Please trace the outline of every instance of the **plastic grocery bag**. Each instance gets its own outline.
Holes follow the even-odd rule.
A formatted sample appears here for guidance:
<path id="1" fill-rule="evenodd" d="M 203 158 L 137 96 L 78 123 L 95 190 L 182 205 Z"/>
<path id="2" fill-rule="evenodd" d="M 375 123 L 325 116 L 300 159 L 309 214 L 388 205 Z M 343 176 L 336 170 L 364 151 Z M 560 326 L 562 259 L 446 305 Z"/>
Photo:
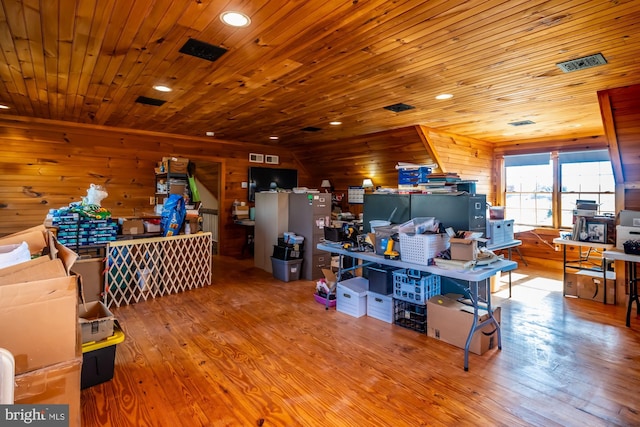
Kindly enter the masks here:
<path id="1" fill-rule="evenodd" d="M 31 256 L 28 244 L 25 241 L 20 244 L 16 244 L 6 245 L 0 246 L 0 268 L 5 268 L 17 264 L 31 260 Z"/>
<path id="2" fill-rule="evenodd" d="M 171 194 L 164 204 L 163 209 L 161 223 L 163 234 L 163 236 L 170 236 L 179 234 L 181 228 L 186 215 L 186 210 L 185 201 L 182 195 L 176 194 Z"/>

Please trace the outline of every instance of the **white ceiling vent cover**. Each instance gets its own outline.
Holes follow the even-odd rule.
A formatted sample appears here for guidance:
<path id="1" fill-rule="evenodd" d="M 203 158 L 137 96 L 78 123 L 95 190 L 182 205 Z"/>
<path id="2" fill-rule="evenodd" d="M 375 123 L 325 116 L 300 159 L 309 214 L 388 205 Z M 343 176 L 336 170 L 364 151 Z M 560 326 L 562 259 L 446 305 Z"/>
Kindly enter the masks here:
<path id="1" fill-rule="evenodd" d="M 555 64 L 564 72 L 567 73 L 581 70 L 601 65 L 607 64 L 607 61 L 601 53 L 596 54 L 580 58 L 559 63 Z"/>

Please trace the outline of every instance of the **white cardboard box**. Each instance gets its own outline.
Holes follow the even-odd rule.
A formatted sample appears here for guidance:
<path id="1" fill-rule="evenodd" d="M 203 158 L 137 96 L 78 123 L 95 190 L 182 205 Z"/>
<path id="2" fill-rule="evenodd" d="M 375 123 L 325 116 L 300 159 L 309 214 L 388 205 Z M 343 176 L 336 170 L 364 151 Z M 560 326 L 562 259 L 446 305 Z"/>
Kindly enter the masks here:
<path id="1" fill-rule="evenodd" d="M 361 277 L 356 277 L 343 281 L 337 283 L 336 310 L 355 317 L 360 317 L 367 314 L 367 302 L 368 280 Z"/>
<path id="2" fill-rule="evenodd" d="M 625 250 L 623 245 L 626 241 L 631 240 L 640 240 L 640 227 L 635 227 L 619 225 L 616 228 L 616 248 L 620 250 Z"/>
<path id="3" fill-rule="evenodd" d="M 619 213 L 619 224 L 622 226 L 632 227 L 639 228 L 640 226 L 640 211 L 626 210 L 621 210 Z"/>
<path id="4" fill-rule="evenodd" d="M 368 291 L 366 300 L 367 302 L 366 313 L 368 317 L 372 317 L 387 323 L 393 323 L 394 317 L 394 307 L 392 295 L 384 295 L 374 292 Z"/>

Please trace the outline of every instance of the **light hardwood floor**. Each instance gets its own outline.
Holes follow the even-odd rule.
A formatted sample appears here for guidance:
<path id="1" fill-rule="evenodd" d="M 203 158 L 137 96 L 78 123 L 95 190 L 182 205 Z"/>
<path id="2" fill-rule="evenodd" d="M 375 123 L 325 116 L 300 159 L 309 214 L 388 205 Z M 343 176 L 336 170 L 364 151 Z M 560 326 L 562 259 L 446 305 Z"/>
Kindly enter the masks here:
<path id="1" fill-rule="evenodd" d="M 312 295 L 315 284 L 308 281 L 280 282 L 264 271 L 253 268 L 253 261 L 215 256 L 212 286 L 112 310 L 125 331 L 125 341 L 117 346 L 114 379 L 82 391 L 83 427 L 94 426 L 534 426 L 640 426 L 638 391 L 640 387 L 640 319 L 632 316 L 632 328 L 625 327 L 625 308 L 562 297 L 560 273 L 522 267 L 513 273 L 513 297 L 502 302 L 503 346 L 480 356 L 470 354 L 470 371 L 463 371 L 463 351 L 419 333 L 369 317 L 354 318 L 316 303 Z M 507 296 L 505 288 L 493 295 Z"/>

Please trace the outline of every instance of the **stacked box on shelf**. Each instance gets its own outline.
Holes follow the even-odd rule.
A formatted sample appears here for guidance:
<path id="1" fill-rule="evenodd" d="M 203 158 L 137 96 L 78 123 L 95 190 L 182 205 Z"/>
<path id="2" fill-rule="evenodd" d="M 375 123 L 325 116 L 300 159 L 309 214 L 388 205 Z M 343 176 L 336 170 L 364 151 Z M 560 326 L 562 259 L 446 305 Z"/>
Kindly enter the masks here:
<path id="1" fill-rule="evenodd" d="M 91 219 L 87 218 L 80 223 L 83 224 L 87 224 L 89 232 L 88 239 L 89 244 L 101 244 L 116 240 L 118 225 L 116 221 L 112 219 Z"/>
<path id="2" fill-rule="evenodd" d="M 426 183 L 429 181 L 429 176 L 431 173 L 431 168 L 425 167 L 418 167 L 420 168 L 406 169 L 398 169 L 398 185 L 412 185 Z"/>
<path id="3" fill-rule="evenodd" d="M 393 298 L 417 304 L 426 304 L 426 301 L 433 296 L 440 294 L 441 290 L 441 281 L 440 276 L 416 270 L 404 269 L 393 271 Z"/>
<path id="4" fill-rule="evenodd" d="M 60 243 L 69 246 L 82 246 L 100 244 L 116 240 L 117 232 L 117 223 L 111 219 L 95 219 L 82 216 L 77 213 L 72 213 L 66 212 L 53 215 L 52 225 L 58 228 L 57 237 Z M 59 213 L 65 211 L 55 211 Z"/>
<path id="5" fill-rule="evenodd" d="M 52 225 L 58 229 L 57 234 L 57 238 L 60 243 L 67 246 L 75 246 L 78 244 L 79 220 L 79 213 L 72 213 L 62 210 L 57 210 L 53 212 Z"/>
<path id="6" fill-rule="evenodd" d="M 77 243 L 77 239 L 79 228 L 78 224 L 79 218 L 79 214 L 56 210 L 53 212 L 52 225 L 58 229 L 57 236 L 58 240 L 63 244 L 73 239 L 74 244 Z"/>

